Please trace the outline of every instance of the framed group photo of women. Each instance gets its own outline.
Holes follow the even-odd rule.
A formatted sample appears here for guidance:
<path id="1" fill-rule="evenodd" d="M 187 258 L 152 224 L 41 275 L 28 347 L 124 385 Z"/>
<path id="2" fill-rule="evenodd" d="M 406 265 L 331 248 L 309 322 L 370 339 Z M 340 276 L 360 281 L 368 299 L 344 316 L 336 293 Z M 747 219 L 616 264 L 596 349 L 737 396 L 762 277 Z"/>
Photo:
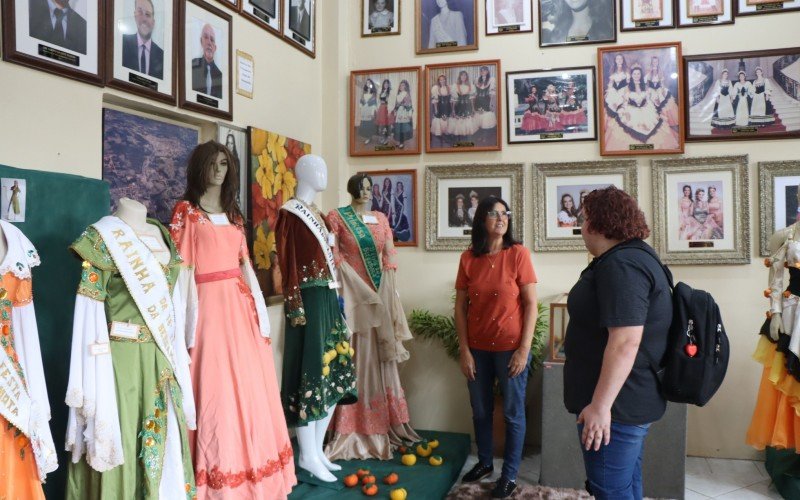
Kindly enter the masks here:
<path id="1" fill-rule="evenodd" d="M 238 171 L 240 183 L 239 194 L 239 207 L 243 214 L 247 213 L 247 167 L 248 163 L 247 132 L 245 128 L 238 127 L 225 123 L 217 123 L 217 141 L 227 147 L 237 161 L 236 167 Z"/>
<path id="2" fill-rule="evenodd" d="M 486 35 L 510 34 L 519 33 L 532 32 L 533 28 L 532 15 L 532 0 L 486 0 L 485 7 L 486 7 L 485 20 L 486 27 L 485 31 Z"/>
<path id="3" fill-rule="evenodd" d="M 241 11 L 243 16 L 257 25 L 278 36 L 281 36 L 281 25 L 283 4 L 282 0 L 242 0 Z"/>
<path id="4" fill-rule="evenodd" d="M 109 86 L 168 103 L 174 103 L 176 96 L 174 64 L 174 49 L 177 38 L 174 29 L 178 3 L 173 0 L 110 0 L 107 4 L 107 13 L 114 19 L 106 33 L 107 82 Z"/>
<path id="5" fill-rule="evenodd" d="M 96 85 L 103 85 L 105 69 L 105 45 L 103 37 L 106 4 L 104 0 L 2 0 L 3 60 L 19 64 Z"/>
<path id="6" fill-rule="evenodd" d="M 358 172 L 369 175 L 372 180 L 372 196 L 367 210 L 381 212 L 386 216 L 392 230 L 394 245 L 398 247 L 405 246 L 418 246 L 417 199 L 416 169 L 404 170 L 366 171 Z"/>
<path id="7" fill-rule="evenodd" d="M 487 60 L 452 64 L 427 65 L 425 74 L 426 146 L 427 153 L 501 150 L 502 146 L 501 140 L 502 118 L 501 98 L 502 86 L 498 84 L 500 76 L 500 60 Z"/>
<path id="8" fill-rule="evenodd" d="M 678 6 L 677 19 L 679 28 L 726 24 L 734 23 L 733 0 L 677 0 L 677 8 Z"/>
<path id="9" fill-rule="evenodd" d="M 593 140 L 597 139 L 596 122 L 596 80 L 594 67 L 583 67 L 513 72 L 506 72 L 507 126 L 509 144 L 537 142 L 550 142 L 584 140 Z"/>
<path id="10" fill-rule="evenodd" d="M 770 255 L 768 242 L 771 236 L 776 232 L 800 221 L 800 160 L 788 160 L 790 161 L 759 162 L 758 168 L 759 178 L 760 222 L 760 254 L 765 257 Z"/>
<path id="11" fill-rule="evenodd" d="M 800 108 L 800 47 L 782 49 L 693 56 L 684 57 L 684 67 L 687 102 L 686 116 L 687 130 L 686 141 L 703 141 L 749 139 L 772 139 L 800 137 L 800 129 L 791 125 Z"/>
<path id="12" fill-rule="evenodd" d="M 735 0 L 736 4 L 736 15 L 741 16 L 774 13 L 778 13 L 800 9 L 800 0 Z"/>
<path id="13" fill-rule="evenodd" d="M 400 16 L 401 0 L 358 0 L 361 2 L 362 24 L 361 36 L 364 37 L 390 35 L 400 35 Z"/>
<path id="14" fill-rule="evenodd" d="M 416 54 L 444 52 L 449 52 L 478 49 L 478 33 L 477 29 L 478 15 L 477 8 L 478 0 L 415 0 Z"/>
<path id="15" fill-rule="evenodd" d="M 736 156 L 652 160 L 653 208 L 654 215 L 653 228 L 654 247 L 664 262 L 670 264 L 745 264 L 750 262 L 750 252 L 748 156 Z"/>
<path id="16" fill-rule="evenodd" d="M 599 97 L 603 103 L 599 107 L 600 151 L 602 155 L 671 154 L 684 152 L 683 135 L 684 131 L 682 107 L 682 78 L 680 69 L 681 47 L 680 41 L 673 43 L 620 46 L 598 49 L 598 66 L 600 75 L 598 79 Z"/>
<path id="17" fill-rule="evenodd" d="M 636 160 L 552 163 L 533 164 L 534 214 L 535 251 L 586 251 L 580 229 L 585 221 L 583 202 L 586 195 L 596 189 L 601 189 L 612 185 L 637 198 L 638 188 Z"/>
<path id="18" fill-rule="evenodd" d="M 315 59 L 316 49 L 316 0 L 282 0 L 283 4 L 283 19 L 282 28 L 284 37 L 293 45 L 311 57 Z"/>
<path id="19" fill-rule="evenodd" d="M 616 41 L 616 31 L 615 0 L 537 0 L 539 4 L 539 47 L 566 45 L 604 43 Z"/>
<path id="20" fill-rule="evenodd" d="M 427 166 L 425 182 L 426 204 L 426 250 L 457 251 L 465 250 L 470 244 L 474 215 L 480 200 L 488 196 L 499 197 L 509 204 L 511 214 L 513 237 L 519 241 L 523 241 L 524 226 L 524 164 L 482 164 Z"/>
<path id="21" fill-rule="evenodd" d="M 369 70 L 352 71 L 350 81 L 350 144 L 349 151 L 351 156 L 369 156 L 418 154 L 421 148 L 420 123 L 421 67 L 404 67 Z"/>
<path id="22" fill-rule="evenodd" d="M 633 31 L 671 28 L 675 28 L 674 3 L 686 0 L 620 0 L 620 31 Z"/>

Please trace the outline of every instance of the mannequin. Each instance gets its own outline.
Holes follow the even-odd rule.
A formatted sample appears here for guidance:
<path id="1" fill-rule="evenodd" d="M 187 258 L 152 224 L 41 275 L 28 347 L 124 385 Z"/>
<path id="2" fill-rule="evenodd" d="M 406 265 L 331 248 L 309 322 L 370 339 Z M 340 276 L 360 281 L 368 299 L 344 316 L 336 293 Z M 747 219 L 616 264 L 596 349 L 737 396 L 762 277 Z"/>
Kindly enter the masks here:
<path id="1" fill-rule="evenodd" d="M 332 260 L 331 238 L 322 215 L 313 203 L 314 197 L 327 188 L 327 167 L 321 156 L 305 155 L 297 163 L 295 173 L 298 183 L 294 198 L 281 209 L 276 229 L 279 262 L 285 295 L 286 325 L 282 397 L 289 425 L 296 426 L 299 449 L 298 466 L 322 481 L 334 482 L 337 478 L 330 472 L 341 469 L 326 458 L 323 452 L 323 442 L 328 425 L 337 404 L 348 404 L 356 401 L 355 378 L 352 360 L 353 350 L 349 346 L 349 333 L 339 310 L 337 292 L 338 284 Z M 318 366 L 321 357 L 325 366 Z"/>
<path id="2" fill-rule="evenodd" d="M 134 230 L 137 235 L 145 241 L 151 243 L 147 245 L 162 265 L 166 265 L 170 258 L 169 249 L 158 227 L 147 222 L 147 207 L 138 201 L 125 197 L 118 200 L 118 208 L 114 215 L 121 219 Z M 154 245 L 157 243 L 158 247 Z M 151 240 L 152 237 L 155 241 Z"/>

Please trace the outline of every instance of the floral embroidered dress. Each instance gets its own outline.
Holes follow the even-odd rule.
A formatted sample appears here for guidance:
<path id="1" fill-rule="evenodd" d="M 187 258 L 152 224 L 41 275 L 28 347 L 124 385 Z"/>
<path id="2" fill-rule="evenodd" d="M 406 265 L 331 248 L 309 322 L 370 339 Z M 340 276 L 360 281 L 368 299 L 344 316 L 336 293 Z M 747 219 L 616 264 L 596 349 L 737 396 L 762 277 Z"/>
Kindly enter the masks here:
<path id="1" fill-rule="evenodd" d="M 401 342 L 412 338 L 395 285 L 396 266 L 391 260 L 391 254 L 385 242 L 392 240 L 392 231 L 385 216 L 379 212 L 368 212 L 377 219 L 377 224 L 365 224 L 350 206 L 329 212 L 327 219 L 337 240 L 334 253 L 345 303 L 345 315 L 353 333 L 352 341 L 355 351 L 359 402 L 353 405 L 337 407 L 331 427 L 335 434 L 325 449 L 330 460 L 371 459 L 388 460 L 392 458 L 392 448 L 421 439 L 411 427 L 407 404 L 398 371 L 398 363 L 407 360 L 410 355 Z"/>
<path id="2" fill-rule="evenodd" d="M 169 262 L 161 266 L 173 298 L 178 333 L 173 340 L 176 365 L 175 370 L 156 342 L 105 242 L 96 228 L 91 226 L 69 247 L 84 262 L 76 299 L 69 381 L 66 402 L 70 408 L 65 448 L 73 454 L 68 473 L 67 499 L 194 499 L 196 491 L 189 450 L 187 426 L 194 426 L 194 405 L 190 387 L 184 390 L 178 382 L 182 372 L 188 376 L 188 358 L 182 333 L 183 318 L 177 317 L 183 299 L 175 289 L 182 263 L 166 229 L 157 221 L 148 218 L 148 223 L 157 226 L 169 248 Z M 138 326 L 136 338 L 113 335 L 115 323 Z"/>
<path id="3" fill-rule="evenodd" d="M 18 228 L 5 221 L 0 221 L 1 237 L 5 236 L 8 250 L 0 265 L 0 356 L 0 445 L 0 499 L 45 499 L 41 485 L 47 473 L 57 469 L 56 453 L 49 427 L 50 413 L 39 344 L 38 332 L 32 296 L 31 268 L 40 264 L 39 256 L 34 247 Z M 17 426 L 12 422 L 27 414 L 31 416 Z"/>
<path id="4" fill-rule="evenodd" d="M 252 499 L 285 499 L 296 482 L 291 444 L 281 406 L 272 349 L 269 338 L 269 324 L 261 292 L 251 267 L 241 220 L 219 225 L 204 212 L 187 201 L 181 201 L 174 207 L 171 230 L 183 260 L 194 269 L 189 304 L 187 328 L 191 358 L 191 373 L 198 411 L 197 431 L 192 433 L 190 439 L 199 498 Z M 223 213 L 218 215 L 221 219 L 227 221 Z"/>

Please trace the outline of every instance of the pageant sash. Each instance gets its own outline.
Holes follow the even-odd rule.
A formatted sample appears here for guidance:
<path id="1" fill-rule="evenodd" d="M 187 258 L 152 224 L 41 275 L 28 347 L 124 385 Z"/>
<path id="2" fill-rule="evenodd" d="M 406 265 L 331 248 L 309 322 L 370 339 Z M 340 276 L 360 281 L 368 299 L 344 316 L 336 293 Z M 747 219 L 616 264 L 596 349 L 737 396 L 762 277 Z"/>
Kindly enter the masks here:
<path id="1" fill-rule="evenodd" d="M 15 364 L 4 351 L 0 356 L 0 414 L 29 438 L 31 434 L 31 413 L 32 401 L 29 396 L 23 381 L 15 366 Z"/>
<path id="2" fill-rule="evenodd" d="M 130 227 L 117 217 L 107 215 L 93 225 L 99 232 L 131 295 L 153 336 L 155 342 L 169 362 L 174 373 L 177 373 L 172 339 L 174 338 L 176 321 L 168 282 L 159 262 L 147 246 L 141 241 Z"/>
<path id="3" fill-rule="evenodd" d="M 304 203 L 297 199 L 293 198 L 284 204 L 282 208 L 295 215 L 308 227 L 316 238 L 323 251 L 332 280 L 336 281 L 336 272 L 333 253 L 331 247 L 328 242 L 328 233 L 327 229 L 314 215 L 309 207 Z"/>
<path id="4" fill-rule="evenodd" d="M 382 272 L 380 259 L 378 255 L 376 246 L 372 234 L 367 226 L 351 206 L 336 209 L 347 227 L 357 242 L 362 259 L 368 274 L 376 290 L 380 289 L 380 284 Z"/>

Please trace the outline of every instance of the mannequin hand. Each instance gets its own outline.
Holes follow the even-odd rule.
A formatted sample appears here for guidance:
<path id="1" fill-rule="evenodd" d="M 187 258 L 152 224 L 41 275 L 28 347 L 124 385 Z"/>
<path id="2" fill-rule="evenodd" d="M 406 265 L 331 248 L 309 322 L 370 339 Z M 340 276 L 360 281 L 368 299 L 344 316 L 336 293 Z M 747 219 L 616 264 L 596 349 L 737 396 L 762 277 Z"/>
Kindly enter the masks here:
<path id="1" fill-rule="evenodd" d="M 774 341 L 777 341 L 779 337 L 779 333 L 785 333 L 784 326 L 782 320 L 782 313 L 773 313 L 770 322 L 769 334 L 771 339 Z"/>
<path id="2" fill-rule="evenodd" d="M 465 377 L 470 381 L 474 381 L 476 372 L 475 364 L 474 359 L 471 353 L 468 349 L 460 350 L 460 357 L 459 362 L 461 370 Z"/>

